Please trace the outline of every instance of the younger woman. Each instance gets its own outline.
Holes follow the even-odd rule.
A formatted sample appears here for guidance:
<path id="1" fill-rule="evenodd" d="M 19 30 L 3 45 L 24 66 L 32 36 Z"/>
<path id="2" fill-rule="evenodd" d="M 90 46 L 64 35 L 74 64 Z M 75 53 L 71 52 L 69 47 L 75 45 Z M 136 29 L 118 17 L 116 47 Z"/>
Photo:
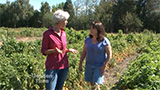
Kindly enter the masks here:
<path id="1" fill-rule="evenodd" d="M 105 30 L 102 23 L 98 21 L 96 22 L 92 22 L 90 26 L 91 27 L 90 29 L 90 33 L 89 37 L 86 38 L 85 41 L 83 48 L 83 50 L 81 54 L 79 66 L 79 70 L 82 71 L 82 63 L 84 59 L 85 58 L 86 58 L 85 71 L 85 81 L 90 82 L 91 86 L 91 90 L 93 90 L 95 89 L 95 85 L 97 85 L 97 89 L 100 90 L 99 84 L 103 84 L 104 76 L 104 74 L 105 68 L 108 62 L 111 58 L 112 54 L 111 45 L 109 41 L 105 36 Z"/>

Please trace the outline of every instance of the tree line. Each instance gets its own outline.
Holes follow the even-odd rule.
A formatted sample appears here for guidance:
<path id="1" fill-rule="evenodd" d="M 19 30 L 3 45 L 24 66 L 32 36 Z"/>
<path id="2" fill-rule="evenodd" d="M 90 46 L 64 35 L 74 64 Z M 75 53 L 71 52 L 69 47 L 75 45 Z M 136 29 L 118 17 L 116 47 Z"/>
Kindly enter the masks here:
<path id="1" fill-rule="evenodd" d="M 50 6 L 48 2 L 42 2 L 41 5 L 40 10 L 34 10 L 33 5 L 29 4 L 29 0 L 17 0 L 13 2 L 8 1 L 4 4 L 0 4 L 0 27 L 10 27 L 14 28 L 21 27 L 37 27 L 35 28 L 44 27 L 48 27 L 52 25 L 52 13 L 58 9 L 62 9 L 69 12 L 70 14 L 69 22 L 67 26 L 67 27 L 71 28 L 71 27 L 77 30 L 85 30 L 90 28 L 90 22 L 94 20 L 101 20 L 104 25 L 107 32 L 116 32 L 120 29 L 124 31 L 125 33 L 132 32 L 140 32 L 146 29 L 159 33 L 160 31 L 160 0 L 76 0 L 74 3 L 70 0 L 66 0 L 65 4 L 64 2 L 58 4 L 51 7 Z"/>

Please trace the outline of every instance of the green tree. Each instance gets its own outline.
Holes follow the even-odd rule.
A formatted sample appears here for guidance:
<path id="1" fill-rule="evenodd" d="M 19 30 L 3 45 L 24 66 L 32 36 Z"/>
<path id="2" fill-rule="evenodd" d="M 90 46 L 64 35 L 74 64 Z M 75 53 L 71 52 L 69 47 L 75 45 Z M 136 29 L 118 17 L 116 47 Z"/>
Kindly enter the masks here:
<path id="1" fill-rule="evenodd" d="M 142 21 L 143 21 L 144 25 L 143 29 L 146 29 L 144 28 L 148 29 L 158 32 L 160 32 L 160 26 L 159 28 L 160 22 L 159 23 L 160 19 L 160 0 L 138 0 L 137 5 L 137 13 Z"/>
<path id="2" fill-rule="evenodd" d="M 75 15 L 74 14 L 73 4 L 72 4 L 71 0 L 67 0 L 64 5 L 63 10 L 68 12 L 70 14 L 70 18 L 67 20 L 69 21 L 67 27 L 73 27 L 74 26 L 73 23 Z"/>
<path id="3" fill-rule="evenodd" d="M 6 4 L 2 4 L 1 7 L 1 14 L 0 18 L 1 22 L 1 26 L 7 26 L 7 28 L 10 24 L 10 21 L 11 17 L 10 19 L 11 15 L 9 12 L 9 9 L 8 9 L 10 5 L 10 4 L 9 0 Z"/>
<path id="4" fill-rule="evenodd" d="M 41 24 L 42 26 L 41 13 L 37 10 L 35 10 L 33 15 L 30 19 L 29 21 L 30 25 L 28 26 L 33 27 L 38 27 L 36 28 L 41 27 L 42 27 Z"/>
<path id="5" fill-rule="evenodd" d="M 53 22 L 50 22 L 51 18 L 50 16 L 51 16 L 50 12 L 51 14 L 50 9 L 50 7 L 48 3 L 46 1 L 45 3 L 43 2 L 40 4 L 42 5 L 40 11 L 41 9 L 41 23 L 42 21 L 41 26 L 44 27 L 48 27 L 48 23 L 51 23 Z M 49 24 L 49 25 L 50 25 L 51 24 Z"/>
<path id="6" fill-rule="evenodd" d="M 3 13 L 5 12 L 6 8 L 6 4 L 0 4 L 0 25 L 1 27 L 3 23 L 2 20 L 4 18 Z"/>
<path id="7" fill-rule="evenodd" d="M 121 20 L 120 18 L 120 21 L 119 21 L 122 26 L 124 27 L 124 31 L 125 33 L 132 32 L 136 31 L 136 32 L 140 31 L 143 25 L 142 21 L 135 15 L 137 14 L 127 12 L 126 15 L 123 16 Z"/>
<path id="8" fill-rule="evenodd" d="M 63 10 L 63 8 L 65 4 L 65 3 L 62 2 L 62 3 L 55 5 L 52 6 L 52 12 L 54 13 L 56 10 L 61 9 Z"/>
<path id="9" fill-rule="evenodd" d="M 98 4 L 99 0 L 77 0 L 74 4 L 75 8 L 74 6 L 76 14 L 77 15 L 86 14 L 87 15 L 91 15 L 94 11 L 95 13 L 95 8 Z"/>
<path id="10" fill-rule="evenodd" d="M 53 21 L 52 23 L 52 14 L 54 13 L 49 12 L 47 13 L 45 13 L 42 18 L 44 27 L 48 27 L 47 28 L 52 25 Z"/>
<path id="11" fill-rule="evenodd" d="M 33 10 L 34 11 L 32 6 L 29 4 L 29 0 L 18 0 L 16 1 L 11 3 L 9 6 L 9 3 L 5 13 L 4 12 L 3 16 L 8 17 L 4 19 L 4 22 L 5 26 L 14 27 L 20 27 L 29 26 L 29 22 L 28 24 L 30 18 L 33 14 Z"/>
<path id="12" fill-rule="evenodd" d="M 94 11 L 95 13 L 95 9 L 98 4 L 98 0 L 78 0 L 74 2 L 75 14 L 75 16 L 74 20 L 78 22 L 73 23 L 75 24 L 74 27 L 74 28 L 79 29 L 89 29 L 90 27 L 90 23 L 92 20 L 96 20 L 95 19 L 93 16 Z"/>
<path id="13" fill-rule="evenodd" d="M 23 16 L 20 17 L 20 21 L 18 22 L 18 26 L 21 27 L 29 27 L 30 23 L 29 22 L 30 18 L 33 16 L 34 12 L 33 6 L 29 4 L 29 0 L 22 0 L 18 1 L 20 2 L 22 9 L 21 7 L 22 11 L 21 9 L 22 13 L 21 15 Z"/>
<path id="14" fill-rule="evenodd" d="M 123 29 L 124 29 L 123 25 L 118 21 L 122 21 L 120 20 L 125 16 L 123 15 L 127 15 L 127 11 L 129 13 L 136 13 L 136 1 L 138 0 L 116 0 L 114 6 L 113 5 L 113 10 L 114 14 L 113 12 L 113 17 L 114 29 L 116 33 L 118 31 L 116 30 Z"/>
<path id="15" fill-rule="evenodd" d="M 96 20 L 100 20 L 104 25 L 107 32 L 113 32 L 113 22 L 112 17 L 113 19 L 112 15 L 113 17 L 113 9 L 114 1 L 113 0 L 109 0 L 105 1 L 106 0 L 101 0 L 100 4 L 98 5 L 100 6 L 96 6 L 95 12 L 93 16 L 94 19 Z"/>
<path id="16" fill-rule="evenodd" d="M 50 7 L 48 3 L 49 2 L 42 2 L 41 5 L 42 5 L 40 9 L 40 10 L 43 16 L 45 13 L 49 13 L 50 11 Z"/>

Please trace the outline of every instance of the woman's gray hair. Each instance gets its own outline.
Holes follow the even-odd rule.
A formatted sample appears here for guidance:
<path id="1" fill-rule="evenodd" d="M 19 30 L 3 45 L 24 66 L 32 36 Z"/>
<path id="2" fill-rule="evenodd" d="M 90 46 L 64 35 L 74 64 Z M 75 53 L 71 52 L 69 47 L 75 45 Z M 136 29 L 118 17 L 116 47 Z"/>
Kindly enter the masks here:
<path id="1" fill-rule="evenodd" d="M 53 23 L 53 25 L 58 23 L 60 21 L 64 21 L 64 20 L 69 18 L 70 16 L 68 12 L 64 11 L 59 9 L 60 10 L 55 11 L 52 17 Z"/>

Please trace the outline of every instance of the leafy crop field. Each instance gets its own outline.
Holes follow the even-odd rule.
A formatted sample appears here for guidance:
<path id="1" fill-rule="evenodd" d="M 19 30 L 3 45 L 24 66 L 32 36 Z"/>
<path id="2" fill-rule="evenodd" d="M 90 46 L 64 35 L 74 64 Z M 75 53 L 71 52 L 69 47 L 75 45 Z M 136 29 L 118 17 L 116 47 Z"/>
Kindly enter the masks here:
<path id="1" fill-rule="evenodd" d="M 46 28 L 15 28 L 17 29 L 9 28 L 5 28 L 3 26 L 0 30 L 0 40 L 1 44 L 0 49 L 0 89 L 3 90 L 44 90 L 45 85 L 44 84 L 44 73 L 45 69 L 44 64 L 45 60 L 45 56 L 42 55 L 40 51 L 41 45 L 41 39 L 42 35 Z M 135 33 L 123 34 L 122 30 L 119 30 L 118 34 L 111 34 L 113 33 L 106 34 L 111 43 L 113 51 L 113 57 L 106 68 L 108 70 L 115 67 L 119 63 L 125 59 L 136 54 L 138 54 L 135 60 L 131 62 L 128 68 L 120 78 L 118 82 L 113 86 L 114 89 L 121 90 L 125 89 L 130 90 L 160 90 L 160 34 L 156 34 L 149 31 L 145 30 L 141 33 Z M 88 37 L 89 30 L 84 30 L 76 31 L 73 29 L 64 28 L 67 34 L 68 48 L 74 48 L 78 50 L 79 54 L 68 53 L 69 61 L 70 65 L 69 72 L 67 79 L 65 82 L 64 88 L 67 90 L 88 90 L 89 86 L 84 80 L 84 72 L 79 72 L 78 67 L 80 56 L 81 51 L 82 53 L 82 48 L 85 38 Z M 16 41 L 17 38 L 21 38 L 24 37 L 39 37 L 38 39 L 25 41 Z M 102 90 L 106 90 L 109 88 L 105 84 L 102 86 Z"/>

